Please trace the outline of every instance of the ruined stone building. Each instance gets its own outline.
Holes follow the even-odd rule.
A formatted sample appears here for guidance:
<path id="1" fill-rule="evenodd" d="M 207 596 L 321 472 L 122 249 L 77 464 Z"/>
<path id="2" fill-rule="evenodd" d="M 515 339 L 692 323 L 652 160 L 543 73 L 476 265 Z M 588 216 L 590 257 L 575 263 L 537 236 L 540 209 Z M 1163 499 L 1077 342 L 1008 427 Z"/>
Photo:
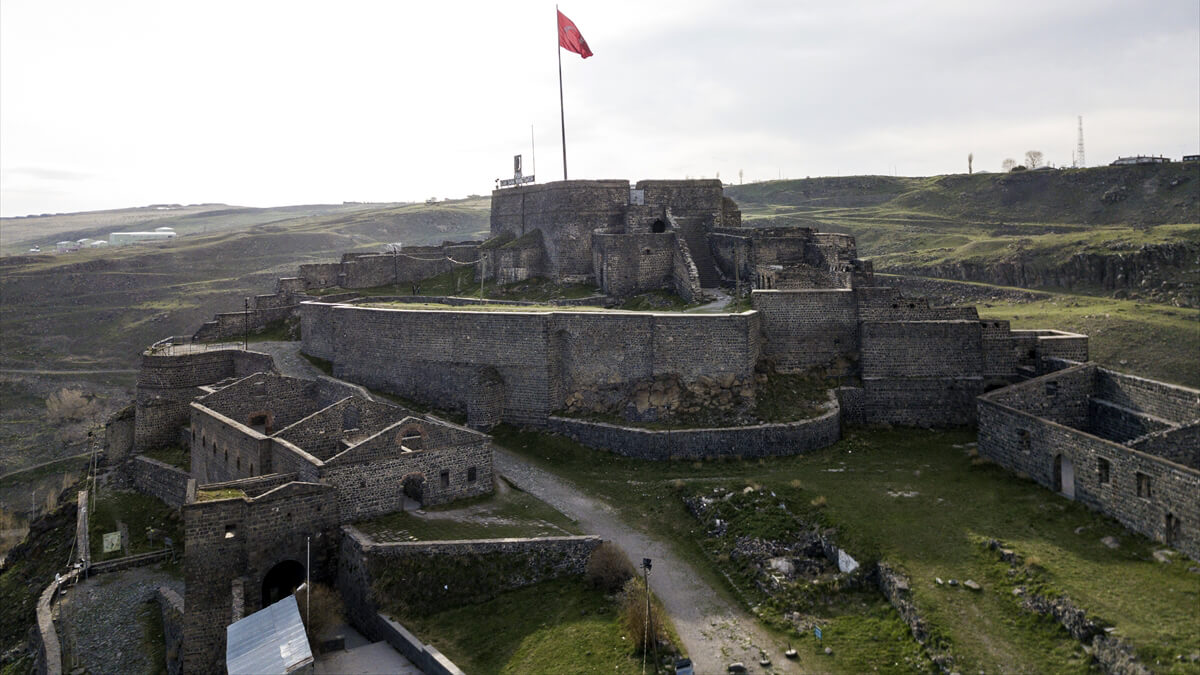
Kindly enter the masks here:
<path id="1" fill-rule="evenodd" d="M 1113 517 L 1129 528 L 1200 559 L 1200 391 L 1119 373 L 1091 364 L 1059 362 L 1050 373 L 979 397 L 979 453 L 1013 471 L 1022 473 L 1052 490 Z"/>

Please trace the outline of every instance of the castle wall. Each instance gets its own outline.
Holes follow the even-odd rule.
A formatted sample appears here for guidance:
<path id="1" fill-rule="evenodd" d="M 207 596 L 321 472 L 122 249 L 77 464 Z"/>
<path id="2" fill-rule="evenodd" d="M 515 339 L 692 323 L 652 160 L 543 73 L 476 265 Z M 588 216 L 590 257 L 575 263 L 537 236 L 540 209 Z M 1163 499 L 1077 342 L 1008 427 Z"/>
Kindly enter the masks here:
<path id="1" fill-rule="evenodd" d="M 1129 442 L 1129 446 L 1143 453 L 1154 456 L 1194 469 L 1200 470 L 1200 421 L 1189 425 L 1155 432 Z"/>
<path id="2" fill-rule="evenodd" d="M 402 453 L 390 452 L 392 456 L 367 463 L 344 464 L 335 459 L 326 464 L 320 471 L 322 480 L 336 488 L 336 498 L 343 523 L 373 517 L 402 510 L 404 502 L 402 478 L 410 474 L 420 474 L 425 480 L 421 502 L 424 507 L 491 493 L 493 489 L 492 450 L 487 438 L 467 445 Z M 393 443 L 390 437 L 382 440 Z"/>
<path id="3" fill-rule="evenodd" d="M 1195 390 L 1099 368 L 1095 370 L 1096 386 L 1093 396 L 1115 405 L 1172 423 L 1188 423 L 1200 419 L 1200 393 Z"/>
<path id="4" fill-rule="evenodd" d="M 131 459 L 125 469 L 134 488 L 141 493 L 153 496 L 173 507 L 180 507 L 186 502 L 187 484 L 190 474 L 185 470 L 145 456 L 138 456 Z"/>
<path id="5" fill-rule="evenodd" d="M 330 500 L 331 488 L 322 485 L 293 483 L 253 499 L 238 498 L 187 504 L 184 509 L 185 550 L 184 565 L 185 582 L 184 671 L 190 673 L 222 672 L 225 652 L 225 627 L 236 619 L 262 609 L 262 587 L 265 576 L 277 563 L 290 560 L 305 564 L 311 538 L 311 573 L 313 581 L 327 583 L 333 581 L 336 567 L 337 540 L 334 534 L 337 523 L 336 510 Z"/>
<path id="6" fill-rule="evenodd" d="M 699 273 L 687 242 L 683 237 L 675 236 L 673 240 L 673 247 L 671 265 L 672 284 L 675 291 L 684 301 L 690 303 L 699 301 L 703 296 Z"/>
<path id="7" fill-rule="evenodd" d="M 1200 559 L 1200 502 L 1194 497 L 1200 493 L 1200 471 L 1110 441 L 1030 412 L 1056 408 L 1069 393 L 1063 388 L 1072 383 L 1061 371 L 982 396 L 979 400 L 979 453 L 1013 472 L 1022 473 L 1052 490 L 1062 491 L 1058 482 L 1063 472 L 1055 467 L 1068 460 L 1073 467 L 1074 482 L 1071 487 L 1076 501 L 1118 519 L 1125 526 L 1158 541 L 1167 542 L 1195 559 Z M 1047 394 L 1047 382 L 1060 382 L 1052 396 Z M 1095 366 L 1080 366 L 1071 374 L 1086 373 Z M 1084 389 L 1079 386 L 1071 397 L 1080 396 L 1086 401 Z M 1173 531 L 1167 531 L 1170 522 L 1175 523 Z"/>
<path id="8" fill-rule="evenodd" d="M 342 528 L 338 580 L 351 624 L 366 630 L 370 639 L 383 639 L 382 635 L 370 634 L 381 605 L 386 600 L 422 611 L 437 607 L 458 606 L 487 599 L 502 591 L 519 588 L 550 579 L 584 574 L 589 556 L 602 541 L 597 537 L 583 536 L 463 541 L 376 542 L 350 525 Z M 429 579 L 432 583 L 410 583 L 413 578 Z"/>
<path id="9" fill-rule="evenodd" d="M 593 233 L 592 238 L 593 262 L 598 284 L 605 293 L 618 297 L 634 295 L 642 292 L 673 287 L 673 265 L 675 256 L 674 233 L 658 233 L 628 234 L 605 234 Z"/>
<path id="10" fill-rule="evenodd" d="M 624 210 L 629 200 L 629 182 L 622 180 L 576 180 L 517 187 L 492 191 L 491 235 L 495 237 L 507 232 L 518 238 L 535 229 L 541 229 L 546 252 L 547 274 L 553 278 L 591 277 L 593 270 L 591 243 L 592 229 L 618 227 L 622 224 Z"/>
<path id="11" fill-rule="evenodd" d="M 195 402 L 191 422 L 193 439 L 191 453 L 191 474 L 201 484 L 236 480 L 279 470 L 271 463 L 271 441 L 267 436 Z"/>
<path id="12" fill-rule="evenodd" d="M 867 321 L 862 324 L 861 337 L 861 369 L 863 378 L 979 377 L 983 370 L 981 329 L 978 321 L 895 321 L 883 322 Z"/>
<path id="13" fill-rule="evenodd" d="M 686 380 L 730 374 L 748 378 L 758 357 L 758 315 L 751 313 L 732 315 L 560 312 L 494 312 L 398 310 L 305 303 L 303 325 L 317 324 L 327 316 L 336 333 L 304 332 L 304 352 L 333 360 L 335 375 L 374 388 L 378 388 L 444 408 L 464 411 L 473 405 L 481 372 L 492 372 L 503 382 L 503 420 L 521 423 L 543 423 L 550 411 L 561 407 L 565 396 L 578 387 L 631 383 L 661 374 L 676 373 Z"/>
<path id="14" fill-rule="evenodd" d="M 142 355 L 142 363 L 138 374 L 134 431 L 134 449 L 138 452 L 174 443 L 178 436 L 178 429 L 189 420 L 191 400 L 202 394 L 198 387 L 228 378 L 247 375 L 253 372 L 274 370 L 273 359 L 266 354 L 229 349 L 202 351 L 183 350 L 185 346 L 153 349 Z"/>
<path id="15" fill-rule="evenodd" d="M 645 204 L 666 208 L 671 214 L 688 245 L 703 287 L 716 287 L 719 283 L 719 277 L 708 243 L 708 234 L 712 229 L 725 225 L 722 221 L 726 208 L 721 180 L 643 180 L 636 183 L 636 188 L 644 191 Z"/>
<path id="16" fill-rule="evenodd" d="M 266 415 L 267 435 L 283 429 L 321 409 L 324 404 L 319 397 L 317 381 L 258 374 L 245 380 L 202 397 L 196 401 L 206 408 L 244 425 L 250 425 L 252 417 Z"/>
<path id="17" fill-rule="evenodd" d="M 830 446 L 840 439 L 841 422 L 839 410 L 835 409 L 813 419 L 794 422 L 737 427 L 701 429 L 653 430 L 555 416 L 549 417 L 549 429 L 588 446 L 639 459 L 658 460 L 728 458 L 747 458 L 794 455 Z"/>
<path id="18" fill-rule="evenodd" d="M 754 291 L 751 296 L 754 308 L 760 312 L 763 341 L 762 354 L 773 361 L 780 372 L 802 372 L 813 367 L 828 366 L 840 359 L 852 357 L 859 350 L 857 314 L 854 291 L 837 289 L 805 291 Z"/>

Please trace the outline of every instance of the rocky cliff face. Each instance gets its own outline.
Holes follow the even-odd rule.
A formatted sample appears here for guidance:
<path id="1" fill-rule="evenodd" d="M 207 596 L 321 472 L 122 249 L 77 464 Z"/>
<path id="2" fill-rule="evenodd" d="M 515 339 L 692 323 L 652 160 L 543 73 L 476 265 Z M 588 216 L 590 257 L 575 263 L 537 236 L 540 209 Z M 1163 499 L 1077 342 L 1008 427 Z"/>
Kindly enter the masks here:
<path id="1" fill-rule="evenodd" d="M 1116 297 L 1148 300 L 1183 307 L 1200 308 L 1200 243 L 1178 242 L 1124 248 L 1117 244 L 1107 252 L 1080 252 L 1063 261 L 1014 259 L 989 262 L 959 261 L 925 266 L 905 265 L 882 267 L 880 272 L 968 281 L 1027 288 L 1048 288 L 1085 291 L 1110 291 Z"/>

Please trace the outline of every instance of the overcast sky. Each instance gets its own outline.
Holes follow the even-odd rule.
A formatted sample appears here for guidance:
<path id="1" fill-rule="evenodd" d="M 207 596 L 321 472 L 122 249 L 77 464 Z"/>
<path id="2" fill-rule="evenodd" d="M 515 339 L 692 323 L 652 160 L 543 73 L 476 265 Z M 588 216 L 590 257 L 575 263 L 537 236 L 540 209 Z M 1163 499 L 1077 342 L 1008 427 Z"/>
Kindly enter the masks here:
<path id="1" fill-rule="evenodd" d="M 0 7 L 0 212 L 5 216 L 169 203 L 220 202 L 254 206 L 351 201 L 406 201 L 489 193 L 496 178 L 511 176 L 513 154 L 524 153 L 526 174 L 533 172 L 532 124 L 539 182 L 562 179 L 554 5 L 540 2 L 356 2 L 246 1 L 163 2 L 4 0 Z M 708 1 L 562 0 L 561 10 L 575 22 L 596 55 L 588 59 L 562 52 L 570 178 L 668 178 L 716 176 L 730 182 L 811 176 L 866 174 L 928 175 L 966 171 L 968 151 L 977 170 L 997 171 L 1003 160 L 1036 148 L 1054 165 L 1071 165 L 1078 114 L 1083 116 L 1087 164 L 1106 164 L 1119 155 L 1160 154 L 1175 158 L 1200 151 L 1200 3 L 1195 0 L 976 0 Z"/>

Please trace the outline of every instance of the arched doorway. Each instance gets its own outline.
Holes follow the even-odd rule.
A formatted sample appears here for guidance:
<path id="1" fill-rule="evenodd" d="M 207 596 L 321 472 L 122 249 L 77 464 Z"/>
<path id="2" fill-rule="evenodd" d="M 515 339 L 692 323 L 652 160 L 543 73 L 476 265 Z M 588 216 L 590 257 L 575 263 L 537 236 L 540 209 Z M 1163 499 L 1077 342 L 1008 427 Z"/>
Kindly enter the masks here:
<path id="1" fill-rule="evenodd" d="M 264 608 L 294 593 L 297 588 L 305 581 L 305 570 L 302 564 L 294 560 L 285 560 L 275 565 L 264 577 L 262 587 L 262 607 Z"/>
<path id="2" fill-rule="evenodd" d="M 425 476 L 421 473 L 414 472 L 403 476 L 401 480 L 402 491 L 405 497 L 414 501 L 419 504 L 423 502 L 423 495 L 426 481 Z"/>
<path id="3" fill-rule="evenodd" d="M 1073 464 L 1070 459 L 1060 454 L 1055 456 L 1054 463 L 1054 486 L 1060 493 L 1068 498 L 1073 500 L 1075 496 L 1075 481 Z"/>
<path id="4" fill-rule="evenodd" d="M 651 228 L 652 233 L 664 233 L 666 230 L 666 224 L 662 218 L 657 219 L 652 223 Z"/>

